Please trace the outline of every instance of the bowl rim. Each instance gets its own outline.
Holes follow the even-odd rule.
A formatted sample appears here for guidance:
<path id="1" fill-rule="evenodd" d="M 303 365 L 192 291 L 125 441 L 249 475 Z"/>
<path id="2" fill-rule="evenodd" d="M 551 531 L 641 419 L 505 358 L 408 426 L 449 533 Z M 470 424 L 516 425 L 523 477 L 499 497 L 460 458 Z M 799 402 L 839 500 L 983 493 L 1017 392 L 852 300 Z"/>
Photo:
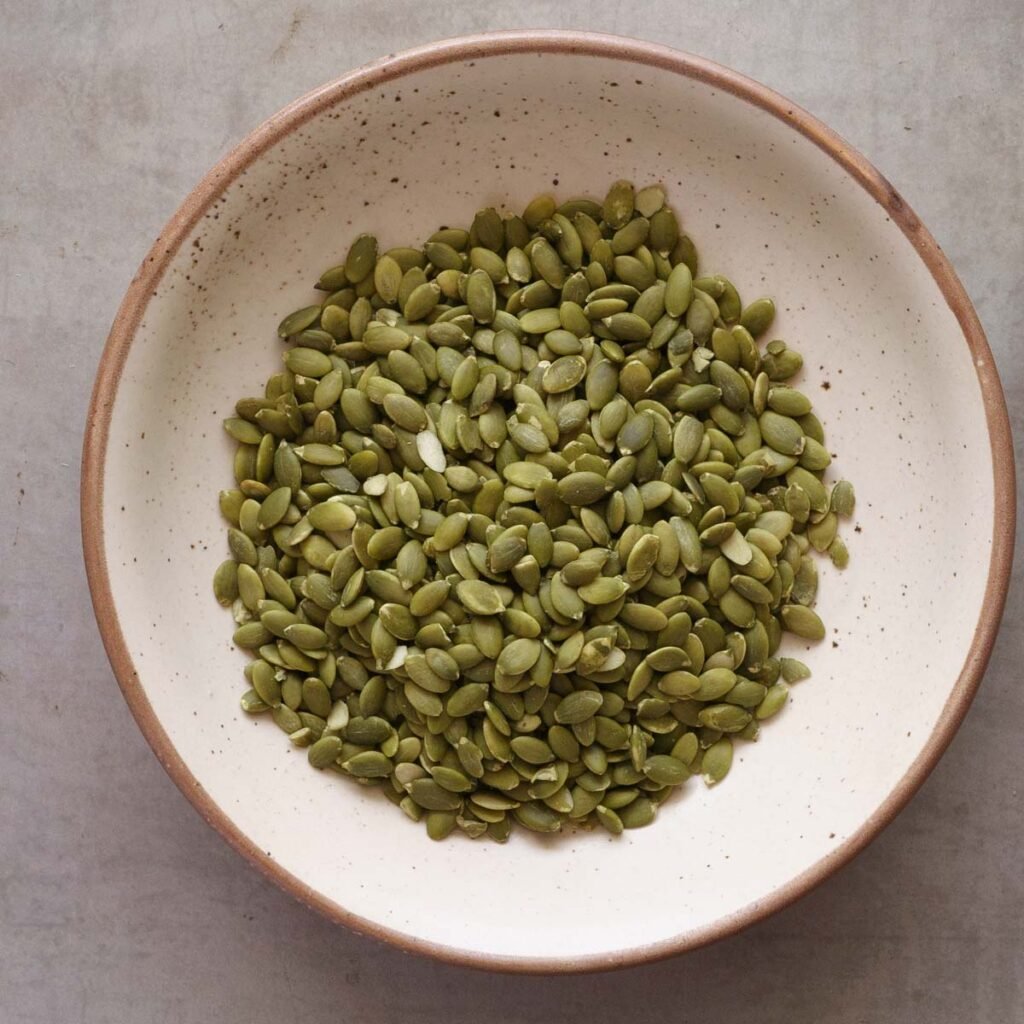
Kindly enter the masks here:
<path id="1" fill-rule="evenodd" d="M 407 951 L 427 955 L 452 964 L 517 973 L 558 974 L 612 969 L 652 962 L 728 937 L 790 905 L 850 861 L 896 817 L 930 773 L 961 723 L 978 688 L 995 641 L 1009 585 L 1015 532 L 1015 465 L 1008 414 L 998 373 L 979 318 L 945 254 L 905 201 L 867 159 L 822 122 L 775 91 L 746 76 L 707 59 L 653 43 L 612 35 L 571 31 L 531 30 L 486 33 L 442 40 L 378 59 L 311 91 L 267 119 L 210 170 L 177 209 L 148 252 L 121 302 L 100 360 L 88 413 L 82 455 L 81 516 L 84 556 L 92 602 L 105 650 L 125 699 L 141 731 L 172 780 L 205 820 L 259 871 L 297 899 L 332 920 Z M 853 177 L 903 231 L 932 275 L 959 324 L 972 355 L 982 395 L 993 459 L 994 501 L 993 542 L 981 612 L 963 667 L 935 726 L 909 769 L 875 811 L 839 846 L 796 877 L 755 902 L 719 920 L 659 942 L 565 960 L 492 954 L 423 940 L 352 913 L 284 869 L 245 835 L 206 791 L 178 753 L 150 705 L 119 624 L 105 555 L 103 510 L 104 472 L 113 406 L 128 353 L 153 291 L 193 228 L 227 186 L 269 147 L 322 111 L 357 94 L 427 68 L 473 59 L 524 53 L 557 53 L 617 59 L 666 70 L 724 91 L 763 110 L 806 137 Z"/>

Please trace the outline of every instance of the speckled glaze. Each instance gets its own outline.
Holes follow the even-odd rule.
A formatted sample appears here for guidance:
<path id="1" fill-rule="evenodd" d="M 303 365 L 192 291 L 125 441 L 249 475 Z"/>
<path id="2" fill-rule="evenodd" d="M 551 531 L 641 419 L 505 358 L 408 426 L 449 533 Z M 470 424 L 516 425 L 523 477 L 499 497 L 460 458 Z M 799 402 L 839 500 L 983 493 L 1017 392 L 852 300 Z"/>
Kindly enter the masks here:
<path id="1" fill-rule="evenodd" d="M 983 671 L 1002 609 L 1013 541 L 1013 465 L 1004 403 L 986 342 L 965 294 L 931 237 L 877 172 L 825 127 L 766 88 L 710 63 L 652 45 L 608 37 L 547 32 L 506 34 L 443 43 L 370 65 L 304 98 L 264 124 L 200 183 L 154 246 L 124 300 L 100 368 L 84 455 L 83 516 L 86 557 L 100 629 L 126 698 L 161 762 L 200 812 L 268 876 L 331 917 L 412 950 L 500 970 L 564 971 L 612 967 L 672 954 L 724 936 L 789 903 L 848 860 L 892 818 L 926 776 L 966 711 Z M 814 672 L 755 744 L 741 745 L 729 780 L 713 791 L 693 782 L 663 807 L 655 827 L 613 839 L 599 832 L 542 839 L 517 833 L 506 847 L 462 839 L 435 844 L 378 795 L 310 767 L 270 721 L 248 718 L 238 708 L 244 658 L 230 643 L 231 622 L 210 595 L 210 574 L 227 552 L 215 492 L 231 483 L 231 446 L 219 426 L 238 396 L 255 392 L 281 361 L 274 327 L 283 314 L 315 298 L 310 285 L 360 231 L 376 231 L 384 246 L 420 240 L 441 224 L 464 224 L 485 204 L 517 209 L 537 191 L 601 194 L 617 177 L 664 183 L 708 270 L 727 272 L 746 299 L 771 293 L 781 310 L 772 331 L 805 354 L 802 382 L 826 426 L 834 469 L 857 484 L 858 512 L 846 532 L 853 563 L 842 575 L 823 563 L 820 605 L 829 639 L 805 654 Z"/>

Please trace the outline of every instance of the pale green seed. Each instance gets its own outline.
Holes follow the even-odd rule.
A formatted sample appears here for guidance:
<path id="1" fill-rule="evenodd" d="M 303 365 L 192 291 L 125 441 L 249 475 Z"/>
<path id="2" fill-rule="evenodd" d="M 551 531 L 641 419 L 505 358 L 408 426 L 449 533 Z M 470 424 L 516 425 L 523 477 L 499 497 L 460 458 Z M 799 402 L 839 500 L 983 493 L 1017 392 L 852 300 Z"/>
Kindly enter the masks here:
<path id="1" fill-rule="evenodd" d="M 708 705 L 699 712 L 698 719 L 702 725 L 720 732 L 732 733 L 739 732 L 750 722 L 751 715 L 741 707 L 728 703 Z"/>
<path id="2" fill-rule="evenodd" d="M 758 720 L 764 720 L 773 716 L 780 710 L 788 700 L 789 690 L 785 682 L 780 681 L 769 687 L 763 700 L 758 706 L 755 713 Z"/>
<path id="3" fill-rule="evenodd" d="M 740 323 L 755 339 L 762 334 L 770 327 L 775 315 L 775 305 L 771 299 L 766 297 L 755 300 L 743 309 L 740 319 Z"/>
<path id="4" fill-rule="evenodd" d="M 799 455 L 804 449 L 806 440 L 800 425 L 793 419 L 769 410 L 763 413 L 757 421 L 764 441 L 777 451 L 787 455 Z"/>
<path id="5" fill-rule="evenodd" d="M 580 471 L 568 475 L 558 482 L 557 490 L 559 496 L 566 504 L 578 506 L 591 504 L 598 501 L 606 495 L 608 488 L 606 479 L 596 472 Z"/>
<path id="6" fill-rule="evenodd" d="M 510 676 L 518 676 L 532 669 L 541 655 L 542 648 L 540 642 L 534 639 L 524 638 L 518 638 L 511 641 L 502 651 L 497 660 L 497 666 L 499 670 Z"/>
<path id="7" fill-rule="evenodd" d="M 788 683 L 794 683 L 810 677 L 811 673 L 809 668 L 803 663 L 796 659 L 790 658 L 783 658 L 779 660 L 782 678 Z"/>
<path id="8" fill-rule="evenodd" d="M 619 341 L 634 342 L 646 341 L 651 335 L 651 324 L 636 312 L 619 312 L 607 317 L 602 321 L 611 333 L 612 337 Z"/>
<path id="9" fill-rule="evenodd" d="M 647 241 L 650 225 L 648 219 L 642 216 L 636 216 L 616 230 L 610 241 L 612 252 L 617 255 L 624 255 L 632 252 Z"/>
<path id="10" fill-rule="evenodd" d="M 505 607 L 500 596 L 493 586 L 481 580 L 464 580 L 457 584 L 455 589 L 457 598 L 467 610 L 473 614 L 487 616 L 496 615 L 503 611 Z"/>
<path id="11" fill-rule="evenodd" d="M 416 804 L 429 811 L 453 811 L 462 806 L 462 797 L 443 788 L 433 778 L 421 778 L 413 781 L 406 787 L 409 794 Z"/>
<path id="12" fill-rule="evenodd" d="M 488 694 L 489 689 L 486 683 L 468 683 L 451 692 L 446 705 L 446 713 L 453 718 L 464 717 L 482 710 Z"/>
<path id="13" fill-rule="evenodd" d="M 614 577 L 601 577 L 578 588 L 577 593 L 587 604 L 597 606 L 608 605 L 625 595 L 628 589 L 628 584 L 620 578 Z"/>
<path id="14" fill-rule="evenodd" d="M 573 725 L 583 722 L 593 717 L 602 706 L 603 700 L 600 692 L 588 690 L 580 690 L 564 697 L 554 711 L 555 721 L 562 724 Z"/>
<path id="15" fill-rule="evenodd" d="M 376 751 L 362 751 L 342 763 L 341 767 L 352 775 L 358 778 L 384 778 L 390 775 L 394 767 L 390 759 L 380 752 Z"/>
<path id="16" fill-rule="evenodd" d="M 649 240 L 650 247 L 657 253 L 666 256 L 673 250 L 679 238 L 679 228 L 677 219 L 673 211 L 667 206 L 655 212 L 650 221 Z"/>
<path id="17" fill-rule="evenodd" d="M 412 289 L 403 306 L 403 312 L 405 317 L 410 323 L 422 320 L 428 317 L 440 301 L 441 295 L 439 286 L 432 282 L 425 282 Z"/>
<path id="18" fill-rule="evenodd" d="M 831 455 L 824 446 L 812 438 L 805 436 L 803 450 L 800 454 L 799 462 L 802 467 L 813 472 L 820 472 L 826 469 L 831 463 Z"/>
<path id="19" fill-rule="evenodd" d="M 772 387 L 767 393 L 767 405 L 774 411 L 783 415 L 796 418 L 804 416 L 811 412 L 811 403 L 807 396 L 795 389 L 787 387 Z"/>
<path id="20" fill-rule="evenodd" d="M 587 362 L 579 355 L 567 355 L 555 360 L 544 372 L 541 383 L 545 391 L 549 394 L 560 394 L 574 389 L 583 379 L 587 370 Z"/>
<path id="21" fill-rule="evenodd" d="M 520 318 L 520 323 L 523 331 L 530 334 L 545 334 L 561 327 L 561 319 L 559 309 L 555 307 L 528 310 Z"/>
<path id="22" fill-rule="evenodd" d="M 618 229 L 624 226 L 632 218 L 635 207 L 635 191 L 632 183 L 625 180 L 618 180 L 610 187 L 603 204 L 602 213 L 604 220 L 614 229 Z"/>
<path id="23" fill-rule="evenodd" d="M 377 249 L 377 241 L 374 236 L 367 234 L 361 234 L 354 240 L 347 254 L 344 269 L 347 280 L 353 284 L 357 284 L 373 271 L 376 265 Z"/>
<path id="24" fill-rule="evenodd" d="M 335 736 L 324 736 L 311 745 L 308 749 L 308 761 L 314 768 L 323 769 L 334 763 L 342 751 L 343 741 Z"/>
<path id="25" fill-rule="evenodd" d="M 837 568 L 842 569 L 846 568 L 849 563 L 849 552 L 845 543 L 840 537 L 835 537 L 827 549 L 830 559 Z"/>
<path id="26" fill-rule="evenodd" d="M 213 583 L 214 594 L 218 602 L 224 606 L 230 606 L 238 596 L 237 571 L 238 565 L 233 558 L 221 563 L 215 573 Z"/>
<path id="27" fill-rule="evenodd" d="M 466 300 L 471 314 L 478 323 L 491 323 L 494 319 L 497 307 L 497 300 L 493 281 L 485 270 L 475 270 L 469 275 L 466 286 Z"/>
<path id="28" fill-rule="evenodd" d="M 806 535 L 814 549 L 820 552 L 828 551 L 836 538 L 838 526 L 838 518 L 834 512 L 828 512 L 818 523 L 813 523 L 807 528 Z"/>
<path id="29" fill-rule="evenodd" d="M 385 254 L 377 260 L 374 270 L 374 286 L 381 299 L 387 303 L 393 303 L 397 301 L 403 273 L 403 269 L 391 254 Z"/>
<path id="30" fill-rule="evenodd" d="M 709 786 L 716 784 L 724 779 L 731 767 L 733 758 L 733 744 L 731 738 L 723 737 L 705 750 L 701 763 L 701 770 L 705 783 Z"/>
<path id="31" fill-rule="evenodd" d="M 279 325 L 277 333 L 283 339 L 297 334 L 311 326 L 320 318 L 320 305 L 313 305 L 295 311 L 284 318 Z"/>
<path id="32" fill-rule="evenodd" d="M 670 755 L 656 755 L 645 759 L 641 769 L 646 777 L 660 785 L 674 786 L 680 784 L 688 779 L 691 773 L 684 762 Z"/>
<path id="33" fill-rule="evenodd" d="M 825 638 L 825 627 L 817 613 L 810 608 L 797 604 L 783 606 L 780 613 L 783 628 L 805 639 L 813 641 L 819 641 Z"/>
<path id="34" fill-rule="evenodd" d="M 409 610 L 417 618 L 429 615 L 438 610 L 444 603 L 450 591 L 450 583 L 446 580 L 435 580 L 427 583 L 414 593 L 410 601 Z"/>
<path id="35" fill-rule="evenodd" d="M 839 516 L 852 516 L 855 506 L 855 498 L 853 486 L 847 480 L 839 480 L 832 489 L 830 500 L 831 510 Z"/>
<path id="36" fill-rule="evenodd" d="M 554 811 L 541 802 L 531 801 L 513 808 L 512 813 L 518 823 L 531 831 L 546 833 L 556 832 L 560 830 L 563 819 Z"/>
<path id="37" fill-rule="evenodd" d="M 510 745 L 514 753 L 529 764 L 536 765 L 546 764 L 554 759 L 554 755 L 547 743 L 533 736 L 519 736 L 511 738 Z"/>
<path id="38" fill-rule="evenodd" d="M 329 532 L 349 530 L 356 524 L 357 518 L 355 510 L 351 506 L 340 500 L 329 500 L 311 508 L 307 514 L 308 521 L 316 529 Z"/>
<path id="39" fill-rule="evenodd" d="M 457 769 L 440 765 L 430 768 L 431 776 L 442 788 L 451 793 L 464 793 L 473 789 L 474 785 L 470 778 Z"/>
<path id="40" fill-rule="evenodd" d="M 624 826 L 622 820 L 616 812 L 602 805 L 598 805 L 595 810 L 597 818 L 601 825 L 609 832 L 614 835 L 618 835 L 622 833 Z"/>

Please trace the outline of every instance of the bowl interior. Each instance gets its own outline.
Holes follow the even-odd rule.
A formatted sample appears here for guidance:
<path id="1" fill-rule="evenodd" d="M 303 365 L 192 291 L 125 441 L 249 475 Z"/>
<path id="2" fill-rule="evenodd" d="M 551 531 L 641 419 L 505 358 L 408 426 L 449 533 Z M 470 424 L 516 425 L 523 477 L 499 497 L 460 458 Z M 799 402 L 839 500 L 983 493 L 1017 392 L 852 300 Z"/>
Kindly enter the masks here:
<path id="1" fill-rule="evenodd" d="M 361 81 L 254 158 L 194 223 L 144 309 L 116 391 L 104 468 L 102 527 L 113 600 L 142 694 L 200 788 L 275 869 L 293 875 L 309 897 L 414 945 L 450 947 L 471 958 L 563 965 L 634 958 L 652 947 L 711 936 L 836 853 L 888 799 L 923 748 L 953 690 L 979 620 L 992 544 L 993 467 L 979 381 L 963 333 L 934 280 L 899 227 L 833 159 L 781 120 L 715 85 L 663 68 L 591 53 L 517 53 L 462 58 Z M 210 574 L 227 552 L 215 494 L 231 484 L 231 448 L 219 423 L 281 363 L 274 327 L 283 314 L 315 298 L 311 286 L 322 268 L 339 260 L 357 231 L 374 231 L 385 245 L 418 243 L 441 224 L 465 224 L 485 204 L 517 210 L 538 191 L 600 195 L 615 178 L 664 183 L 708 270 L 726 272 L 747 299 L 770 293 L 780 307 L 773 333 L 806 356 L 800 385 L 812 396 L 836 458 L 831 475 L 855 481 L 859 508 L 846 533 L 853 561 L 844 574 L 823 561 L 820 606 L 829 639 L 805 654 L 814 672 L 755 744 L 740 745 L 731 777 L 713 791 L 694 781 L 663 807 L 656 826 L 614 839 L 595 832 L 543 840 L 517 833 L 506 846 L 457 839 L 436 845 L 381 797 L 330 774 L 314 772 L 270 721 L 248 718 L 238 708 L 244 658 L 230 643 L 231 621 L 211 598 Z"/>

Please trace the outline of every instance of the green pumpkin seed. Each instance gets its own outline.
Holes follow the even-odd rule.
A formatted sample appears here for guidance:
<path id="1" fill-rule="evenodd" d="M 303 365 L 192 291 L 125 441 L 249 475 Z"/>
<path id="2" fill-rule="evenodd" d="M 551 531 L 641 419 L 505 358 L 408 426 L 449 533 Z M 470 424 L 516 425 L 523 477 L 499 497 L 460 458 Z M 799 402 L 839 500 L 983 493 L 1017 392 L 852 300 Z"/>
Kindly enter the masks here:
<path id="1" fill-rule="evenodd" d="M 825 628 L 819 616 L 812 609 L 802 605 L 795 604 L 783 606 L 780 613 L 782 626 L 787 630 L 802 638 L 813 641 L 819 641 L 825 638 Z"/>
<path id="2" fill-rule="evenodd" d="M 547 743 L 533 736 L 518 736 L 511 739 L 510 745 L 513 752 L 524 761 L 533 765 L 539 765 L 546 764 L 554 759 L 554 755 Z"/>
<path id="3" fill-rule="evenodd" d="M 758 423 L 761 434 L 766 443 L 780 453 L 788 455 L 799 455 L 804 449 L 806 439 L 800 426 L 795 420 L 768 410 L 759 417 Z"/>
<path id="4" fill-rule="evenodd" d="M 811 673 L 808 667 L 798 660 L 790 658 L 781 658 L 780 663 L 781 673 L 784 680 L 788 683 L 794 683 L 800 681 L 809 677 Z"/>
<path id="5" fill-rule="evenodd" d="M 308 761 L 314 768 L 323 769 L 334 763 L 342 752 L 343 741 L 335 736 L 324 736 L 308 747 Z"/>
<path id="6" fill-rule="evenodd" d="M 549 394 L 559 394 L 572 390 L 583 378 L 587 369 L 587 362 L 579 355 L 568 355 L 555 360 L 544 372 L 541 383 L 545 391 Z"/>
<path id="7" fill-rule="evenodd" d="M 611 240 L 611 248 L 613 253 L 617 255 L 624 255 L 632 252 L 647 241 L 650 225 L 649 221 L 644 216 L 636 216 L 629 220 L 620 228 L 616 230 Z"/>
<path id="8" fill-rule="evenodd" d="M 456 585 L 455 589 L 458 599 L 467 610 L 473 614 L 487 616 L 496 615 L 503 611 L 505 606 L 497 590 L 492 586 L 481 580 L 465 580 Z"/>
<path id="9" fill-rule="evenodd" d="M 512 813 L 518 823 L 529 830 L 542 833 L 559 832 L 563 818 L 559 814 L 544 804 L 536 801 L 531 801 L 513 808 Z"/>
<path id="10" fill-rule="evenodd" d="M 621 834 L 624 828 L 624 824 L 618 814 L 614 811 L 602 805 L 598 805 L 595 810 L 597 819 L 604 828 L 613 835 L 617 835 Z"/>
<path id="11" fill-rule="evenodd" d="M 714 785 L 722 781 L 728 773 L 731 767 L 733 758 L 733 742 L 729 737 L 724 737 L 709 746 L 702 756 L 701 769 L 705 783 L 709 786 Z"/>
<path id="12" fill-rule="evenodd" d="M 605 198 L 602 210 L 602 217 L 612 229 L 619 229 L 626 225 L 634 215 L 635 205 L 635 191 L 632 183 L 624 180 L 618 180 L 611 186 Z"/>
<path id="13" fill-rule="evenodd" d="M 214 594 L 218 602 L 224 606 L 230 606 L 238 596 L 238 586 L 237 577 L 238 563 L 232 558 L 221 563 L 215 573 L 213 583 Z"/>
<path id="14" fill-rule="evenodd" d="M 636 212 L 645 217 L 650 218 L 664 206 L 666 196 L 664 188 L 660 185 L 652 185 L 639 190 L 635 193 L 635 206 Z"/>
<path id="15" fill-rule="evenodd" d="M 845 543 L 842 538 L 837 536 L 832 540 L 827 549 L 830 559 L 837 568 L 841 569 L 845 569 L 849 563 L 849 552 Z"/>
<path id="16" fill-rule="evenodd" d="M 740 324 L 756 339 L 770 327 L 775 315 L 775 305 L 771 299 L 766 297 L 755 300 L 743 309 L 740 318 Z"/>
<path id="17" fill-rule="evenodd" d="M 839 480 L 832 489 L 830 499 L 831 510 L 838 515 L 847 517 L 852 515 L 855 507 L 855 498 L 853 486 L 847 480 Z"/>
<path id="18" fill-rule="evenodd" d="M 296 335 L 310 327 L 320 318 L 320 306 L 314 305 L 297 310 L 284 318 L 280 323 L 277 330 L 279 337 L 286 338 Z"/>
<path id="19" fill-rule="evenodd" d="M 363 751 L 342 762 L 341 767 L 350 774 L 358 778 L 386 778 L 392 773 L 394 766 L 390 759 L 380 752 L 376 751 Z"/>
<path id="20" fill-rule="evenodd" d="M 684 762 L 670 755 L 656 755 L 646 759 L 643 763 L 642 768 L 644 775 L 652 781 L 660 785 L 673 786 L 680 784 L 688 779 L 691 773 Z"/>
<path id="21" fill-rule="evenodd" d="M 569 505 L 588 505 L 598 501 L 607 494 L 607 483 L 605 478 L 598 473 L 586 471 L 579 471 L 568 475 L 558 482 L 557 490 L 559 498 Z"/>
<path id="22" fill-rule="evenodd" d="M 620 578 L 614 577 L 602 577 L 578 588 L 577 593 L 587 604 L 594 606 L 608 605 L 624 596 L 628 589 L 628 584 Z"/>
<path id="23" fill-rule="evenodd" d="M 771 717 L 780 711 L 788 699 L 789 691 L 786 683 L 780 681 L 769 687 L 763 701 L 757 706 L 755 714 L 758 720 L 764 720 Z"/>
<path id="24" fill-rule="evenodd" d="M 540 642 L 534 639 L 524 638 L 518 638 L 510 642 L 502 651 L 497 660 L 497 668 L 508 676 L 517 676 L 527 672 L 536 664 L 541 654 L 542 648 Z"/>
<path id="25" fill-rule="evenodd" d="M 377 256 L 377 241 L 374 236 L 367 234 L 358 235 L 353 242 L 346 257 L 344 268 L 346 278 L 350 283 L 357 284 L 369 275 L 375 268 Z"/>
<path id="26" fill-rule="evenodd" d="M 582 690 L 570 694 L 563 698 L 554 712 L 555 721 L 561 724 L 572 725 L 581 723 L 593 717 L 601 707 L 603 701 L 600 693 L 596 691 Z"/>
<path id="27" fill-rule="evenodd" d="M 462 806 L 462 797 L 443 788 L 438 782 L 431 778 L 421 778 L 413 781 L 406 787 L 409 795 L 416 804 L 422 808 L 431 811 L 454 811 Z"/>
<path id="28" fill-rule="evenodd" d="M 767 395 L 767 404 L 769 408 L 776 412 L 789 417 L 798 418 L 806 415 L 811 412 L 811 402 L 804 394 L 797 390 L 787 387 L 771 387 Z"/>
<path id="29" fill-rule="evenodd" d="M 638 797 L 616 812 L 625 830 L 645 827 L 654 822 L 656 815 L 656 805 L 653 800 L 643 797 Z"/>
<path id="30" fill-rule="evenodd" d="M 699 712 L 698 719 L 702 725 L 720 732 L 732 733 L 741 731 L 751 721 L 751 715 L 742 708 L 730 703 L 708 705 Z"/>

